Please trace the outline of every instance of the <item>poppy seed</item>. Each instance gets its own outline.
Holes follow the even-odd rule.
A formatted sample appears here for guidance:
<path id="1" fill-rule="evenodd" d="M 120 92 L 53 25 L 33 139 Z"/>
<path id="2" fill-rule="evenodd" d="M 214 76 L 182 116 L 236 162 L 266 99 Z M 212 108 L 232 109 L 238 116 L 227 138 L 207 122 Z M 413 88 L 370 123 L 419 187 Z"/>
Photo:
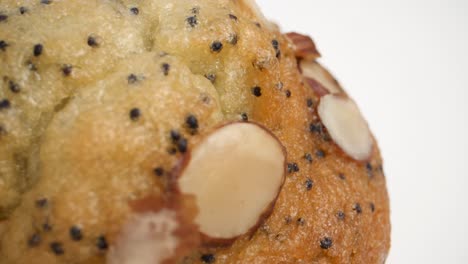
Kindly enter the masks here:
<path id="1" fill-rule="evenodd" d="M 215 41 L 211 44 L 210 48 L 212 52 L 216 52 L 217 53 L 221 51 L 223 47 L 223 44 L 219 41 Z"/>

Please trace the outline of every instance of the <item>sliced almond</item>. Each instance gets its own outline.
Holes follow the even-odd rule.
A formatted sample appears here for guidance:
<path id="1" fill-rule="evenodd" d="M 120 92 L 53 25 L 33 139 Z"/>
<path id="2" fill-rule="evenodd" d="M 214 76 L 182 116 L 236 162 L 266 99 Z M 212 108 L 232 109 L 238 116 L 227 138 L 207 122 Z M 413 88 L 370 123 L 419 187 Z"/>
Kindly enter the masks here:
<path id="1" fill-rule="evenodd" d="M 201 141 L 192 151 L 189 159 L 182 170 L 179 180 L 181 192 L 194 195 L 199 209 L 199 213 L 195 220 L 204 236 L 204 244 L 227 244 L 231 242 L 237 237 L 254 230 L 271 212 L 284 181 L 286 156 L 284 148 L 277 138 L 264 128 L 252 123 L 232 123 L 217 129 Z"/>
<path id="2" fill-rule="evenodd" d="M 323 85 L 314 79 L 305 77 L 305 80 L 306 82 L 314 92 L 314 93 L 320 97 L 321 97 L 330 93 Z"/>
<path id="3" fill-rule="evenodd" d="M 148 212 L 143 214 L 135 215 L 131 221 L 123 228 L 121 235 L 114 246 L 110 248 L 107 258 L 107 264 L 159 264 L 175 255 L 180 239 L 174 234 L 179 227 L 175 211 L 164 209 L 156 213 L 154 212 Z"/>
<path id="4" fill-rule="evenodd" d="M 320 57 L 320 54 L 317 49 L 315 44 L 312 39 L 308 36 L 293 32 L 291 32 L 286 34 L 286 37 L 291 40 L 295 47 L 295 54 L 296 58 L 301 59 L 310 60 L 314 60 Z"/>
<path id="5" fill-rule="evenodd" d="M 318 63 L 314 61 L 309 61 L 303 60 L 305 61 L 301 61 L 299 66 L 302 71 L 303 75 L 306 79 L 310 79 L 320 85 L 324 88 L 330 93 L 339 93 L 344 92 L 337 82 L 329 72 Z M 319 92 L 319 97 L 324 95 L 321 89 L 317 89 L 317 86 L 310 86 L 315 92 Z M 308 80 L 309 85 L 311 85 L 310 80 Z"/>
<path id="6" fill-rule="evenodd" d="M 365 160 L 369 158 L 372 152 L 373 140 L 367 124 L 354 101 L 344 95 L 330 94 L 321 97 L 318 107 L 318 114 L 321 120 L 334 142 L 349 156 L 357 160 Z"/>
<path id="7" fill-rule="evenodd" d="M 128 221 L 123 227 L 115 243 L 111 246 L 107 256 L 107 264 L 173 264 L 178 263 L 182 257 L 190 253 L 199 246 L 200 237 L 198 228 L 193 221 L 197 212 L 193 197 L 190 197 L 177 192 L 177 186 L 173 186 L 170 193 L 166 197 L 151 196 L 128 203 L 133 213 Z"/>

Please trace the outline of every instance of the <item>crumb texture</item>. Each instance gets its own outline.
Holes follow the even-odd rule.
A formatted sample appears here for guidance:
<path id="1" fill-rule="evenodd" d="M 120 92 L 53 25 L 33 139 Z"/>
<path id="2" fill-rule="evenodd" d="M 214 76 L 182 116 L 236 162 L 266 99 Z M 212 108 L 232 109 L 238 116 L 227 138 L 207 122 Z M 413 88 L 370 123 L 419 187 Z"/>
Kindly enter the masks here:
<path id="1" fill-rule="evenodd" d="M 0 4 L 0 262 L 7 264 L 51 264 L 78 263 L 103 264 L 133 216 L 131 203 L 149 196 L 163 200 L 171 190 L 171 173 L 182 157 L 216 127 L 234 121 L 252 121 L 262 125 L 278 138 L 287 151 L 287 176 L 270 217 L 254 232 L 240 237 L 229 247 L 199 247 L 178 259 L 179 263 L 384 263 L 390 244 L 389 204 L 379 151 L 375 141 L 369 159 L 357 161 L 344 154 L 331 137 L 316 111 L 321 97 L 328 92 L 348 96 L 332 75 L 317 62 L 318 53 L 313 45 L 306 46 L 314 54 L 297 56 L 294 41 L 280 33 L 276 25 L 266 20 L 252 0 L 183 0 L 177 1 L 147 0 L 105 0 L 71 1 L 47 0 L 23 1 L 3 0 Z M 157 218 L 138 219 L 143 228 Z M 172 237 L 172 231 L 163 236 Z M 133 255 L 138 249 L 130 248 Z"/>

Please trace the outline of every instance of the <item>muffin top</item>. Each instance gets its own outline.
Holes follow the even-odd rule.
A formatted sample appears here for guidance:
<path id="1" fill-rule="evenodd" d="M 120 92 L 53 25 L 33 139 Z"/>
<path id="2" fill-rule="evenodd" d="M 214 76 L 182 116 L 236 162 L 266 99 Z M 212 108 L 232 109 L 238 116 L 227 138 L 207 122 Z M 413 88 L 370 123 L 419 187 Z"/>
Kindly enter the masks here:
<path id="1" fill-rule="evenodd" d="M 65 1 L 2 1 L 0 6 L 0 215 L 0 258 L 10 263 L 104 263 L 135 215 L 135 203 L 151 197 L 153 212 L 167 207 L 159 204 L 172 199 L 176 167 L 209 135 L 224 125 L 239 121 L 257 124 L 273 135 L 285 149 L 285 179 L 271 212 L 255 230 L 238 237 L 228 245 L 194 244 L 177 259 L 185 263 L 281 263 L 332 262 L 383 263 L 388 252 L 390 231 L 388 200 L 380 155 L 375 141 L 355 105 L 336 81 L 316 60 L 319 55 L 310 39 L 297 34 L 282 35 L 277 26 L 265 19 L 253 2 L 225 0 L 173 1 L 118 1 L 92 0 L 83 2 Z M 181 195 L 177 200 L 184 205 L 168 207 L 181 215 L 197 210 L 193 197 Z M 190 214 L 179 222 L 191 226 L 195 213 Z M 191 230 L 179 240 L 194 238 L 199 233 Z"/>

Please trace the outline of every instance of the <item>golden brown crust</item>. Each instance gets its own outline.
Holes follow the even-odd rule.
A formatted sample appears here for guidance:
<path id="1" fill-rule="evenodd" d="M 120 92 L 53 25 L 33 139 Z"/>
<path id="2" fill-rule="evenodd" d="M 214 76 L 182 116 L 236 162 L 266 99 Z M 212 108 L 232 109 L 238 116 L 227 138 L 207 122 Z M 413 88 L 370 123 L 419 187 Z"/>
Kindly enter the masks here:
<path id="1" fill-rule="evenodd" d="M 106 250 L 99 236 L 104 235 L 108 246 L 113 244 L 121 229 L 133 212 L 128 202 L 153 196 L 150 208 L 167 199 L 164 193 L 173 191 L 173 181 L 167 172 L 177 165 L 179 158 L 213 128 L 226 122 L 243 119 L 262 124 L 279 139 L 287 151 L 289 172 L 270 216 L 255 232 L 238 238 L 230 248 L 200 247 L 183 259 L 182 263 L 196 263 L 212 259 L 219 263 L 383 263 L 390 245 L 389 204 L 380 155 L 376 143 L 369 162 L 358 162 L 345 155 L 331 140 L 317 114 L 316 108 L 324 91 L 309 86 L 298 69 L 298 57 L 312 60 L 319 54 L 309 41 L 306 55 L 298 54 L 292 43 L 254 9 L 250 1 L 211 0 L 181 1 L 168 5 L 163 1 L 133 1 L 104 2 L 95 0 L 81 4 L 65 1 L 54 1 L 49 5 L 32 4 L 27 15 L 18 14 L 18 1 L 1 2 L 0 8 L 10 16 L 1 26 L 0 39 L 9 44 L 0 53 L 0 70 L 24 88 L 19 94 L 12 93 L 7 82 L 0 82 L 0 100 L 7 98 L 11 103 L 11 108 L 0 110 L 0 124 L 7 132 L 0 134 L 0 160 L 7 165 L 0 168 L 0 180 L 7 182 L 7 189 L 0 189 L 0 214 L 9 215 L 4 234 L 0 238 L 0 259 L 6 263 L 104 263 Z M 316 62 L 312 70 L 327 82 L 312 78 L 323 88 L 343 90 L 328 72 Z M 86 40 L 97 27 L 103 43 L 96 48 L 87 45 Z M 70 228 L 75 225 L 82 227 L 83 237 L 79 242 L 70 238 Z M 44 42 L 44 53 L 36 58 L 31 49 L 39 40 Z M 73 64 L 72 73 L 63 68 L 63 64 Z M 22 204 L 11 214 L 10 209 L 18 204 L 20 196 Z M 187 219 L 191 219 L 193 211 L 184 209 Z M 40 244 L 30 239 L 40 233 Z M 179 137 L 171 136 L 171 130 L 178 132 Z M 79 33 L 72 25 L 82 25 Z M 55 23 L 42 23 L 50 18 Z M 45 207 L 40 201 L 47 197 Z"/>
<path id="2" fill-rule="evenodd" d="M 389 216 L 388 199 L 385 187 L 385 179 L 381 168 L 382 162 L 376 147 L 369 163 L 354 161 L 346 155 L 330 140 L 317 115 L 316 110 L 320 95 L 301 82 L 302 77 L 298 74 L 282 80 L 284 86 L 291 89 L 292 96 L 288 99 L 274 97 L 262 98 L 266 104 L 261 104 L 254 115 L 255 121 L 265 124 L 276 133 L 288 151 L 289 161 L 293 169 L 286 181 L 272 215 L 252 238 L 246 237 L 240 239 L 229 249 L 213 249 L 209 251 L 215 255 L 220 263 L 234 263 L 238 261 L 252 263 L 302 263 L 309 260 L 319 263 L 382 263 L 385 259 L 389 244 Z M 299 170 L 294 172 L 294 163 L 298 164 Z M 282 69 L 287 72 L 294 67 L 290 66 Z M 312 106 L 308 106 L 308 100 L 312 100 Z M 313 183 L 309 190 L 310 179 Z M 310 163 L 308 154 L 313 159 Z M 274 128 L 284 128 L 275 131 Z"/>

